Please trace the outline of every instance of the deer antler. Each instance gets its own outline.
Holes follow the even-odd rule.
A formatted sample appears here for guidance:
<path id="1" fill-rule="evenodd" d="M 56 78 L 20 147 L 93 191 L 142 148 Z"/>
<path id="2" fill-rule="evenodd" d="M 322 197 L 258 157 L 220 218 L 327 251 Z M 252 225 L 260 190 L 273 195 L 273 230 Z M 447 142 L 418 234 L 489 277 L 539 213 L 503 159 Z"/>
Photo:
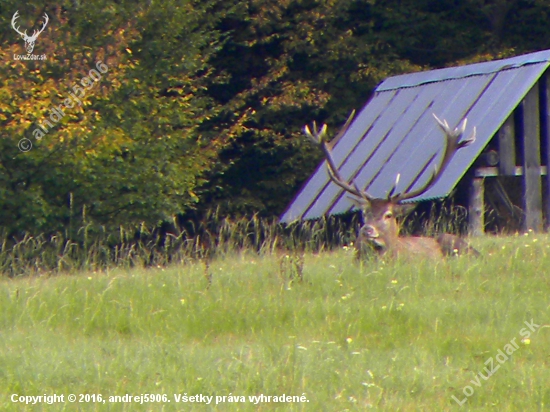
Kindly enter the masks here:
<path id="1" fill-rule="evenodd" d="M 35 30 L 32 37 L 35 41 L 38 36 L 38 35 L 42 33 L 46 27 L 49 21 L 49 18 L 47 14 L 45 12 L 44 15 L 44 20 L 42 28 L 39 30 Z"/>
<path id="2" fill-rule="evenodd" d="M 416 197 L 424 193 L 434 185 L 439 179 L 458 150 L 471 144 L 475 141 L 476 129 L 474 126 L 472 133 L 467 139 L 461 140 L 462 135 L 465 131 L 467 123 L 466 117 L 458 128 L 451 129 L 446 120 L 441 120 L 434 114 L 432 114 L 445 135 L 444 150 L 443 158 L 439 166 L 436 166 L 432 175 L 424 185 L 416 190 L 404 193 L 396 193 L 396 189 L 400 179 L 400 174 L 397 174 L 395 182 L 389 193 L 387 200 L 393 203 L 399 203 L 405 200 Z M 347 130 L 353 118 L 355 112 L 353 111 L 342 128 L 330 143 L 327 138 L 327 125 L 325 124 L 319 129 L 314 121 L 311 129 L 306 125 L 303 130 L 305 135 L 313 142 L 321 147 L 325 155 L 325 159 L 328 167 L 328 174 L 333 182 L 346 191 L 368 203 L 375 199 L 364 190 L 360 190 L 355 181 L 348 182 L 343 179 L 332 157 L 332 149 L 334 145 L 343 135 Z"/>
<path id="3" fill-rule="evenodd" d="M 433 115 L 436 121 L 445 134 L 444 153 L 441 163 L 434 171 L 432 175 L 424 185 L 416 190 L 405 193 L 394 195 L 400 175 L 398 173 L 396 181 L 389 195 L 389 200 L 396 203 L 419 196 L 429 190 L 439 179 L 458 150 L 470 145 L 475 141 L 476 135 L 476 128 L 474 127 L 470 136 L 466 139 L 459 141 L 465 131 L 467 123 L 467 118 L 464 119 L 461 125 L 455 128 L 454 130 L 450 128 L 446 120 L 440 120 L 434 113 Z"/>
<path id="4" fill-rule="evenodd" d="M 34 30 L 34 32 L 32 36 L 27 36 L 27 31 L 23 32 L 20 31 L 19 26 L 16 27 L 16 22 L 17 20 L 20 16 L 18 11 L 16 11 L 12 18 L 12 26 L 15 31 L 27 41 L 35 41 L 39 35 L 43 32 L 47 25 L 49 21 L 49 17 L 48 17 L 47 13 L 44 13 L 44 20 L 42 28 L 39 30 Z"/>
<path id="5" fill-rule="evenodd" d="M 315 121 L 313 122 L 311 130 L 307 124 L 303 130 L 305 135 L 314 143 L 319 145 L 322 149 L 325 155 L 325 160 L 328 166 L 327 170 L 331 180 L 341 188 L 350 193 L 368 202 L 374 198 L 367 193 L 367 192 L 360 190 L 357 184 L 353 180 L 349 183 L 343 179 L 332 157 L 332 148 L 337 141 L 345 134 L 356 112 L 352 111 L 345 124 L 330 143 L 327 138 L 327 126 L 325 123 L 319 130 Z"/>
<path id="6" fill-rule="evenodd" d="M 16 27 L 16 21 L 19 17 L 19 13 L 17 10 L 16 12 L 13 16 L 11 21 L 13 29 L 21 36 L 24 38 L 27 38 L 28 36 L 26 32 L 26 29 L 24 33 L 19 30 L 19 26 Z"/>

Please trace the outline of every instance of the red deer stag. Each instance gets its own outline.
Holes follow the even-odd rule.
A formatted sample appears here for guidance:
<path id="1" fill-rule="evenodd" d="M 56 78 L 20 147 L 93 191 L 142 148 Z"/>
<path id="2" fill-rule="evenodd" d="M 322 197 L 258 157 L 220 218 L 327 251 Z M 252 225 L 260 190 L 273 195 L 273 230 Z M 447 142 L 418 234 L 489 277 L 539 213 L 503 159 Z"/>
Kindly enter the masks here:
<path id="1" fill-rule="evenodd" d="M 449 126 L 446 120 L 441 121 L 434 113 L 435 119 L 446 136 L 442 160 L 426 183 L 420 188 L 403 193 L 395 193 L 401 174 L 397 175 L 395 183 L 386 198 L 375 198 L 359 188 L 354 181 L 348 182 L 343 179 L 332 157 L 332 144 L 327 139 L 327 127 L 325 123 L 319 130 L 314 122 L 312 129 L 304 126 L 304 133 L 312 141 L 320 146 L 324 152 L 330 178 L 337 185 L 354 196 L 353 201 L 361 209 L 363 217 L 363 224 L 359 230 L 356 243 L 357 253 L 360 259 L 365 245 L 369 245 L 380 255 L 388 255 L 393 258 L 402 255 L 424 257 L 438 257 L 468 253 L 479 255 L 477 251 L 469 246 L 466 241 L 457 236 L 449 234 L 442 234 L 434 238 L 426 237 L 399 237 L 399 226 L 397 218 L 414 208 L 415 204 L 403 204 L 403 202 L 423 194 L 437 182 L 450 162 L 455 153 L 460 149 L 469 145 L 475 141 L 476 130 L 475 126 L 469 138 L 461 140 L 462 136 L 466 129 L 467 119 L 463 121 L 461 125 L 453 130 Z M 336 142 L 345 133 L 353 117 L 353 112 L 349 119 L 333 141 Z"/>

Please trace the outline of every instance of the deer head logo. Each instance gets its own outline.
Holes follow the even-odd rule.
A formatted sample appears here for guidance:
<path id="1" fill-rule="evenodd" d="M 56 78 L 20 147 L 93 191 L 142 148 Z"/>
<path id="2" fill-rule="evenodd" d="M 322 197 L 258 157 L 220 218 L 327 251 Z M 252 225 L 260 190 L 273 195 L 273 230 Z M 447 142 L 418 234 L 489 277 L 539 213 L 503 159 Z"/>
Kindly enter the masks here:
<path id="1" fill-rule="evenodd" d="M 34 30 L 33 36 L 28 36 L 26 30 L 23 32 L 20 31 L 18 26 L 16 26 L 16 21 L 19 17 L 19 12 L 18 11 L 13 15 L 12 22 L 12 26 L 15 31 L 22 37 L 25 42 L 25 47 L 28 54 L 32 53 L 37 39 L 39 35 L 43 32 L 47 25 L 49 21 L 48 15 L 44 12 L 44 19 L 42 27 L 40 30 Z"/>

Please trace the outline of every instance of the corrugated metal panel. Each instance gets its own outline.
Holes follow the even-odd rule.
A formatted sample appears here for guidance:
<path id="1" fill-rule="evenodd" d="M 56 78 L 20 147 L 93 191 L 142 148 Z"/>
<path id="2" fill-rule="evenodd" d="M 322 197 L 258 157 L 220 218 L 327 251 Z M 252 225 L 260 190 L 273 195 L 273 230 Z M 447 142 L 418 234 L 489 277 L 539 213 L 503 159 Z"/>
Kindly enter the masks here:
<path id="1" fill-rule="evenodd" d="M 333 156 L 344 179 L 353 179 L 362 189 L 366 188 L 372 196 L 383 198 L 393 185 L 397 174 L 402 173 L 398 190 L 403 191 L 419 186 L 428 179 L 435 165 L 439 160 L 443 136 L 432 116 L 433 112 L 454 127 L 464 118 L 468 118 L 467 136 L 475 125 L 477 129 L 477 139 L 474 144 L 458 152 L 439 181 L 428 192 L 414 200 L 421 200 L 442 197 L 448 195 L 506 119 L 548 67 L 550 59 L 550 50 L 516 58 L 467 66 L 399 76 L 387 80 L 376 90 L 375 94 L 333 149 Z M 281 222 L 288 222 L 299 219 L 311 219 L 327 214 L 343 213 L 351 209 L 353 205 L 344 191 L 331 182 L 323 162 L 298 194 L 282 217 Z"/>
<path id="2" fill-rule="evenodd" d="M 370 158 L 372 154 L 383 141 L 385 137 L 391 130 L 393 120 L 396 116 L 400 116 L 414 101 L 416 94 L 410 90 L 400 90 L 390 102 L 388 105 L 377 104 L 374 111 L 381 113 L 369 126 L 365 137 L 364 131 L 361 132 L 362 138 L 353 149 L 344 155 L 348 154 L 339 170 L 343 178 L 348 180 L 355 175 L 366 162 L 370 162 Z M 341 193 L 341 189 L 331 183 L 320 195 L 302 217 L 306 219 L 318 217 L 327 212 L 327 205 L 331 205 L 335 198 Z M 342 154 L 333 152 L 337 164 L 341 164 Z M 349 148 L 347 141 L 343 142 L 347 134 L 341 138 L 341 147 Z M 328 185 L 330 181 L 327 173 L 323 182 Z M 406 102 L 406 105 L 400 104 L 398 102 Z M 368 146 L 364 144 L 367 142 Z"/>
<path id="3" fill-rule="evenodd" d="M 381 104 L 376 108 L 372 108 L 368 105 L 359 113 L 347 132 L 333 148 L 333 154 L 337 165 L 340 166 L 345 157 L 364 136 L 366 132 L 376 121 L 389 106 L 389 104 L 398 91 L 390 91 L 379 97 Z M 340 188 L 333 184 L 328 185 L 330 180 L 323 160 L 316 170 L 297 195 L 285 213 L 283 218 L 285 222 L 301 219 L 303 215 L 318 198 L 325 189 L 331 191 L 337 192 Z M 325 213 L 321 212 L 317 217 Z"/>
<path id="4" fill-rule="evenodd" d="M 471 105 L 466 113 L 470 127 L 477 126 L 477 138 L 475 143 L 457 153 L 441 178 L 430 190 L 416 200 L 444 197 L 448 195 L 482 151 L 490 140 L 548 67 L 548 62 L 526 66 L 521 69 L 503 71 L 498 74 L 488 89 Z M 450 117 L 455 113 L 451 111 L 448 117 L 450 122 L 458 123 L 459 119 Z M 407 173 L 407 168 L 403 173 Z"/>
<path id="5" fill-rule="evenodd" d="M 361 189 L 367 189 L 372 196 L 384 198 L 394 183 L 397 174 L 401 173 L 400 184 L 397 189 L 403 191 L 411 184 L 411 178 L 416 178 L 425 167 L 428 162 L 442 147 L 442 133 L 433 118 L 432 112 L 447 119 L 442 107 L 465 94 L 473 100 L 477 98 L 479 94 L 490 81 L 490 77 L 486 76 L 468 78 L 466 87 L 443 87 L 438 83 L 432 83 L 419 88 L 405 89 L 416 91 L 419 95 L 418 103 L 408 111 L 407 115 L 395 120 L 393 133 L 385 146 L 381 147 L 371 162 L 364 164 L 356 178 L 357 182 L 361 182 Z M 345 196 L 334 207 L 330 209 L 330 213 L 343 213 L 351 207 L 351 203 Z M 415 165 L 416 171 L 406 171 L 403 167 Z M 457 109 L 457 115 L 462 114 L 461 119 L 465 111 Z M 418 151 L 413 158 L 411 155 L 414 151 Z M 470 93 L 475 89 L 478 93 Z M 448 119 L 451 125 L 453 119 Z M 367 138 L 365 144 L 369 143 Z"/>

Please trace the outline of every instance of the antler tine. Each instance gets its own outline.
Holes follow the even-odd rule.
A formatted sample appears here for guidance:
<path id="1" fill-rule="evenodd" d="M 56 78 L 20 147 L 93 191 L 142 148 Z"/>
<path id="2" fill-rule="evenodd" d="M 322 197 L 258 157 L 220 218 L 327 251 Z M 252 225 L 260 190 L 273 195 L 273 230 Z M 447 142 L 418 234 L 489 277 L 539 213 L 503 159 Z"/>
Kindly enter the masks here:
<path id="1" fill-rule="evenodd" d="M 345 123 L 340 130 L 332 140 L 331 142 L 333 146 L 342 136 L 343 136 L 348 129 L 355 115 L 355 109 L 353 109 Z"/>
<path id="2" fill-rule="evenodd" d="M 460 133 L 463 134 L 465 132 L 467 124 L 467 118 L 464 118 L 464 119 L 461 125 L 460 129 Z"/>
<path id="3" fill-rule="evenodd" d="M 331 149 L 335 142 L 346 132 L 354 117 L 355 111 L 353 111 L 342 128 L 330 143 L 327 139 L 327 126 L 325 123 L 319 130 L 315 122 L 312 123 L 312 130 L 306 125 L 303 130 L 305 135 L 314 143 L 319 145 L 323 151 L 327 165 L 328 174 L 332 181 L 341 188 L 350 193 L 364 200 L 369 201 L 373 199 L 367 192 L 360 190 L 355 181 L 349 183 L 343 179 L 332 157 Z"/>
<path id="4" fill-rule="evenodd" d="M 320 131 L 317 127 L 316 121 L 312 122 L 312 125 L 313 133 L 310 129 L 308 125 L 304 126 L 303 131 L 305 135 L 309 138 L 309 140 L 316 144 L 322 144 L 326 137 L 327 125 L 325 124 L 324 123 Z"/>
<path id="5" fill-rule="evenodd" d="M 399 172 L 396 176 L 396 178 L 393 186 L 388 195 L 388 200 L 390 200 L 391 201 L 394 197 L 396 191 L 400 178 L 400 174 Z"/>
<path id="6" fill-rule="evenodd" d="M 465 118 L 461 124 L 454 129 L 450 128 L 446 120 L 440 120 L 434 113 L 433 115 L 436 121 L 445 134 L 444 149 L 444 153 L 440 165 L 435 167 L 433 174 L 423 186 L 416 190 L 405 193 L 392 196 L 396 186 L 397 186 L 397 181 L 390 194 L 391 201 L 399 202 L 419 196 L 429 190 L 439 179 L 447 167 L 453 157 L 458 151 L 460 149 L 468 146 L 475 141 L 476 133 L 476 128 L 474 127 L 470 136 L 466 139 L 459 141 L 465 131 L 467 123 L 467 118 Z"/>
<path id="7" fill-rule="evenodd" d="M 439 125 L 444 131 L 446 130 L 450 130 L 450 128 L 446 120 L 447 119 L 441 120 L 434 114 L 436 113 L 432 113 L 433 116 Z"/>

